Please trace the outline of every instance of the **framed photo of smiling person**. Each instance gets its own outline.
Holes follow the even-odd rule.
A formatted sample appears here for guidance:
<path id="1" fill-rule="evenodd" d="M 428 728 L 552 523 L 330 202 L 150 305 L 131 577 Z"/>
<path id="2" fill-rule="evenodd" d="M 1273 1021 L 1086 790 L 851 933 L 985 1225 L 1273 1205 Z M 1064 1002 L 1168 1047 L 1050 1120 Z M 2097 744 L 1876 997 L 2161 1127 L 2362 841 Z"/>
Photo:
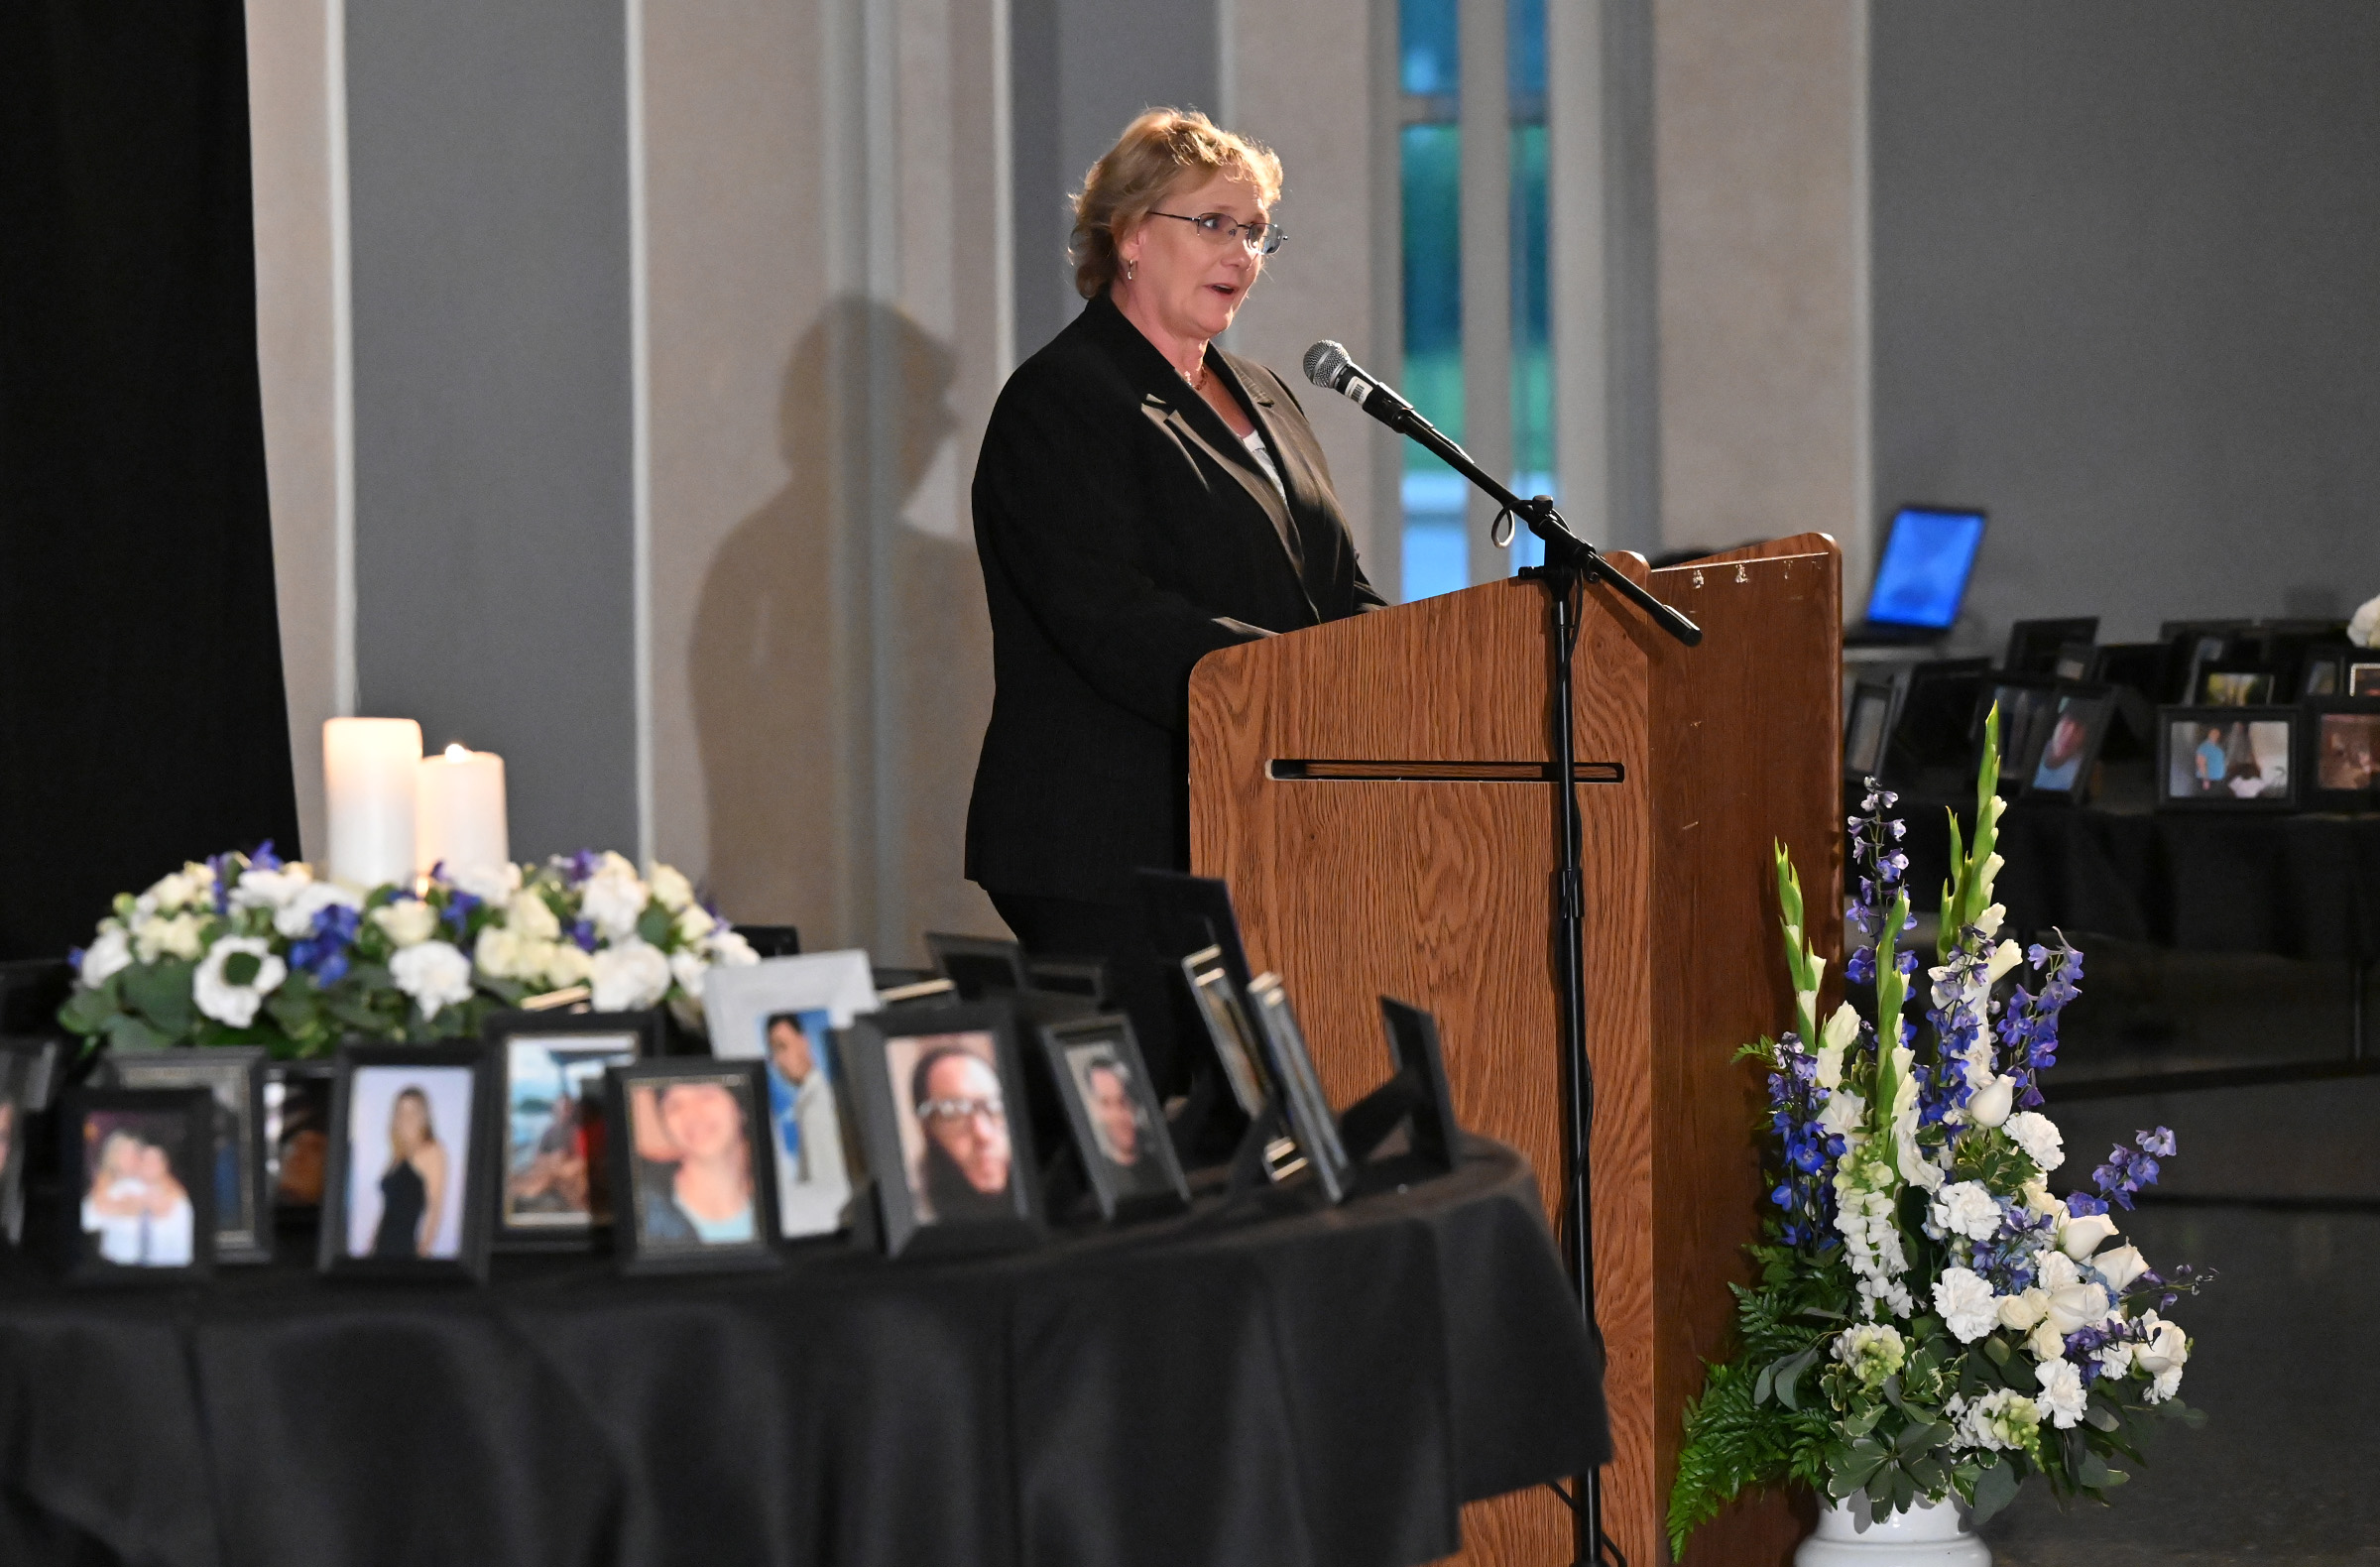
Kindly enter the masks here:
<path id="1" fill-rule="evenodd" d="M 864 1163 L 872 1181 L 884 1246 L 889 1255 L 919 1251 L 994 1249 L 1034 1244 L 1041 1235 L 1041 1204 L 1012 1011 L 997 1004 L 908 1010 L 862 1018 L 836 1035 L 837 1052 L 853 1102 Z"/>
<path id="2" fill-rule="evenodd" d="M 484 1122 L 492 1102 L 484 1049 L 475 1043 L 426 1045 L 349 1044 L 340 1050 L 333 1087 L 328 1165 L 323 1185 L 318 1266 L 325 1273 L 485 1280 L 492 1210 Z"/>
<path id="3" fill-rule="evenodd" d="M 675 1058 L 616 1066 L 609 1070 L 610 1124 L 622 1130 L 611 1142 L 617 1255 L 626 1272 L 702 1271 L 776 1266 L 775 1184 L 767 1130 L 767 1088 L 761 1063 Z"/>
<path id="4" fill-rule="evenodd" d="M 1040 1027 L 1041 1042 L 1066 1109 L 1080 1158 L 1103 1216 L 1112 1221 L 1124 1214 L 1185 1207 L 1190 1193 L 1128 1017 L 1102 1016 Z"/>

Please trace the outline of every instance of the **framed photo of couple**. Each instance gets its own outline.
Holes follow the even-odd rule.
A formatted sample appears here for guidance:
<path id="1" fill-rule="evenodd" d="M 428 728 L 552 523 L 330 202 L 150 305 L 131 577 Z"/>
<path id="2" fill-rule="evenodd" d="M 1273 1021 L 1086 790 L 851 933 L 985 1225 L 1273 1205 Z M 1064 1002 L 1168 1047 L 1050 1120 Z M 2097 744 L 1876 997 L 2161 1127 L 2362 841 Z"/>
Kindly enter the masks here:
<path id="1" fill-rule="evenodd" d="M 86 1088 L 68 1089 L 59 1109 L 63 1181 L 65 1272 L 74 1281 L 125 1284 L 172 1283 L 210 1275 L 214 1260 L 214 1159 L 215 1100 L 207 1088 Z"/>
<path id="2" fill-rule="evenodd" d="M 863 1018 L 837 1035 L 837 1050 L 887 1254 L 1025 1246 L 1041 1237 L 1041 1206 L 1012 1010 L 1003 1004 L 909 1009 Z"/>
<path id="3" fill-rule="evenodd" d="M 268 1052 L 260 1047 L 206 1047 L 109 1054 L 105 1075 L 116 1086 L 128 1089 L 204 1090 L 210 1097 L 206 1179 L 211 1188 L 215 1262 L 222 1264 L 270 1263 L 273 1253 L 273 1200 L 267 1175 L 263 1127 Z"/>

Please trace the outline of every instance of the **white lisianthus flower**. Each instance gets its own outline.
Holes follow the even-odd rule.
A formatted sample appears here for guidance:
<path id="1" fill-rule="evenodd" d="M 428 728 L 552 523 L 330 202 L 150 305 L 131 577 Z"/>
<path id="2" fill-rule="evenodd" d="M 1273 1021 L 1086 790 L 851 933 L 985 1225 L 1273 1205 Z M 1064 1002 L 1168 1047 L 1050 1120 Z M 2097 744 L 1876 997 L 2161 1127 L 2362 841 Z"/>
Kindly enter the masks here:
<path id="1" fill-rule="evenodd" d="M 1935 1223 L 1945 1234 L 1954 1233 L 1974 1241 L 1988 1241 L 1999 1229 L 2002 1217 L 1998 1204 L 1986 1187 L 1974 1180 L 1946 1184 L 1935 1197 L 1930 1210 Z"/>
<path id="2" fill-rule="evenodd" d="M 523 886 L 520 866 L 508 863 L 497 865 L 446 865 L 446 879 L 459 890 L 487 904 L 503 904 Z"/>
<path id="3" fill-rule="evenodd" d="M 2059 1167 L 2065 1160 L 2062 1133 L 2049 1118 L 2035 1111 L 2020 1111 L 2008 1117 L 2004 1127 L 2008 1135 L 2045 1174 Z"/>
<path id="4" fill-rule="evenodd" d="M 2061 1360 L 2064 1354 L 2064 1338 L 2046 1317 L 2035 1328 L 2026 1345 L 2027 1351 L 2037 1363 L 2048 1364 Z"/>
<path id="5" fill-rule="evenodd" d="M 650 891 L 629 862 L 615 853 L 607 853 L 595 873 L 580 887 L 580 909 L 606 939 L 617 942 L 634 936 L 639 919 L 650 901 Z"/>
<path id="6" fill-rule="evenodd" d="M 2048 1296 L 2040 1287 L 2030 1287 L 2018 1294 L 1999 1297 L 1995 1305 L 2001 1326 L 2020 1333 L 2029 1333 L 2047 1316 Z"/>
<path id="7" fill-rule="evenodd" d="M 473 993 L 471 960 L 457 948 L 444 940 L 420 940 L 404 947 L 391 958 L 389 966 L 395 986 L 414 1000 L 425 1022 L 446 1008 L 468 1001 Z"/>
<path id="8" fill-rule="evenodd" d="M 404 898 L 373 910 L 371 918 L 398 948 L 408 948 L 428 940 L 438 927 L 439 917 L 436 908 L 417 899 Z"/>
<path id="9" fill-rule="evenodd" d="M 1867 1106 L 1864 1098 L 1852 1091 L 1839 1087 L 1831 1092 L 1821 1112 L 1819 1123 L 1822 1130 L 1831 1134 L 1847 1136 L 1858 1132 L 1864 1127 Z"/>
<path id="10" fill-rule="evenodd" d="M 1995 983 L 2015 968 L 2022 960 L 2022 951 L 2014 940 L 2002 941 L 1990 958 L 1986 973 L 1989 982 Z"/>
<path id="11" fill-rule="evenodd" d="M 2190 1352 L 2187 1338 L 2178 1325 L 2160 1319 L 2156 1312 L 2148 1312 L 2141 1319 L 2149 1328 L 2149 1336 L 2133 1350 L 2133 1367 L 2151 1379 L 2151 1386 L 2144 1395 L 2144 1402 L 2157 1403 L 2173 1397 L 2178 1389 Z"/>
<path id="12" fill-rule="evenodd" d="M 594 1010 L 606 1013 L 643 1010 L 654 1006 L 665 996 L 673 979 L 668 961 L 659 949 L 634 938 L 617 942 L 597 952 L 592 959 L 590 982 Z"/>
<path id="13" fill-rule="evenodd" d="M 1995 1451 L 2027 1449 L 2042 1417 L 2039 1406 L 2029 1397 L 2010 1388 L 1999 1388 L 1951 1412 L 1959 1431 L 1954 1442 L 1964 1447 Z"/>
<path id="14" fill-rule="evenodd" d="M 716 966 L 745 966 L 759 963 L 759 956 L 742 934 L 732 929 L 715 929 L 705 944 L 711 963 Z"/>
<path id="15" fill-rule="evenodd" d="M 2358 607 L 2349 621 L 2347 635 L 2350 642 L 2359 647 L 2366 648 L 2380 647 L 2380 596 L 2376 596 Z"/>
<path id="16" fill-rule="evenodd" d="M 552 942 L 542 973 L 547 985 L 557 990 L 588 983 L 592 973 L 592 958 L 572 941 Z"/>
<path id="17" fill-rule="evenodd" d="M 2064 1254 L 2078 1263 L 2087 1260 L 2118 1231 L 2114 1221 L 2101 1213 L 2070 1217 L 2058 1230 L 2059 1247 Z"/>
<path id="18" fill-rule="evenodd" d="M 278 988 L 288 976 L 285 960 L 271 953 L 268 943 L 259 937 L 226 936 L 214 942 L 193 976 L 193 999 L 201 1014 L 234 1027 L 249 1027 L 265 997 Z M 228 977 L 227 968 L 245 967 L 249 971 L 241 981 Z M 252 958 L 253 964 L 234 965 L 234 958 Z"/>
<path id="19" fill-rule="evenodd" d="M 531 890 L 512 895 L 506 905 L 506 925 L 525 939 L 536 941 L 552 941 L 560 938 L 561 928 L 559 920 L 542 897 Z"/>
<path id="20" fill-rule="evenodd" d="M 241 874 L 230 893 L 230 902 L 234 907 L 279 910 L 286 906 L 313 882 L 309 870 L 304 864 L 289 864 L 278 870 L 251 868 Z"/>
<path id="21" fill-rule="evenodd" d="M 1898 1330 L 1888 1324 L 1860 1323 L 1847 1329 L 1838 1337 L 1832 1351 L 1834 1358 L 1847 1367 L 1865 1388 L 1874 1389 L 1902 1368 L 1906 1360 L 1906 1344 Z"/>
<path id="22" fill-rule="evenodd" d="M 689 881 L 673 867 L 657 863 L 653 869 L 650 881 L 650 888 L 653 899 L 672 913 L 680 912 L 694 904 L 694 891 Z"/>
<path id="23" fill-rule="evenodd" d="M 690 944 L 698 942 L 716 926 L 717 919 L 699 904 L 688 904 L 675 916 L 675 930 L 681 941 Z"/>
<path id="24" fill-rule="evenodd" d="M 1987 1129 L 2002 1125 L 2010 1116 L 2013 1100 L 2013 1086 L 2007 1078 L 1996 1078 L 1972 1092 L 1964 1115 L 1970 1124 Z"/>
<path id="25" fill-rule="evenodd" d="M 2085 1393 L 2079 1369 L 2070 1362 L 2060 1359 L 2043 1363 L 2037 1371 L 2040 1388 L 2036 1401 L 2058 1429 L 2071 1429 L 2082 1419 L 2085 1409 Z"/>
<path id="26" fill-rule="evenodd" d="M 95 988 L 133 963 L 130 938 L 121 926 L 111 923 L 102 926 L 92 944 L 84 950 L 78 970 L 78 978 L 84 987 Z"/>
<path id="27" fill-rule="evenodd" d="M 473 960 L 479 972 L 498 979 L 512 979 L 536 970 L 524 970 L 524 939 L 503 925 L 489 924 L 482 929 L 474 945 Z"/>
<path id="28" fill-rule="evenodd" d="M 1991 1331 L 1998 1321 L 1997 1307 L 1989 1282 L 1965 1267 L 1952 1266 L 1945 1269 L 1932 1291 L 1933 1302 L 1949 1330 L 1963 1343 L 1970 1343 Z"/>
<path id="29" fill-rule="evenodd" d="M 323 909 L 340 905 L 361 909 L 362 895 L 335 883 L 309 881 L 274 911 L 274 927 L 279 934 L 292 939 L 302 938 L 309 934 L 316 918 Z"/>
<path id="30" fill-rule="evenodd" d="M 2134 1245 L 2128 1245 L 2094 1254 L 2090 1260 L 2092 1266 L 2100 1274 L 2110 1292 L 2118 1295 L 2148 1269 L 2147 1261 Z"/>
<path id="31" fill-rule="evenodd" d="M 199 915 L 188 910 L 166 917 L 155 917 L 136 922 L 131 933 L 137 956 L 142 963 L 155 963 L 166 957 L 196 961 L 204 949 Z"/>

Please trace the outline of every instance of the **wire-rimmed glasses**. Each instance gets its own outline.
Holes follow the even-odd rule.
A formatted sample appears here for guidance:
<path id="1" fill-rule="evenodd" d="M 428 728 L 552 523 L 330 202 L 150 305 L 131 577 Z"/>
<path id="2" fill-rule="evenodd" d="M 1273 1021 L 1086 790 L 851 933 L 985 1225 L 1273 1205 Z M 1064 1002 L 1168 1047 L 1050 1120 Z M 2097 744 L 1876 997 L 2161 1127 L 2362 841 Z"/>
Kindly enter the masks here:
<path id="1" fill-rule="evenodd" d="M 1148 214 L 1191 223 L 1201 234 L 1220 244 L 1237 236 L 1250 251 L 1268 256 L 1276 254 L 1285 241 L 1285 233 L 1279 225 L 1261 221 L 1238 223 L 1227 213 L 1209 212 L 1194 216 L 1157 211 Z"/>

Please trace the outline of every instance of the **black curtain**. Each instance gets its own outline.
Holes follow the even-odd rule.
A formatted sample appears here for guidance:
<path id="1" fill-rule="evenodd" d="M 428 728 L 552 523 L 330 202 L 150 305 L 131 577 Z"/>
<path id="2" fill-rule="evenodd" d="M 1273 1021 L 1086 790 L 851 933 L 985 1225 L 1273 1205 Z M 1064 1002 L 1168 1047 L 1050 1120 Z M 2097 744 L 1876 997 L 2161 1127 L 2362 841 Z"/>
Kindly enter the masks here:
<path id="1" fill-rule="evenodd" d="M 280 651 L 258 382 L 244 36 L 241 0 L 12 0 L 0 5 L 0 957 L 58 954 L 84 940 L 117 890 L 136 890 L 185 860 L 272 837 L 296 851 L 296 812 Z"/>

